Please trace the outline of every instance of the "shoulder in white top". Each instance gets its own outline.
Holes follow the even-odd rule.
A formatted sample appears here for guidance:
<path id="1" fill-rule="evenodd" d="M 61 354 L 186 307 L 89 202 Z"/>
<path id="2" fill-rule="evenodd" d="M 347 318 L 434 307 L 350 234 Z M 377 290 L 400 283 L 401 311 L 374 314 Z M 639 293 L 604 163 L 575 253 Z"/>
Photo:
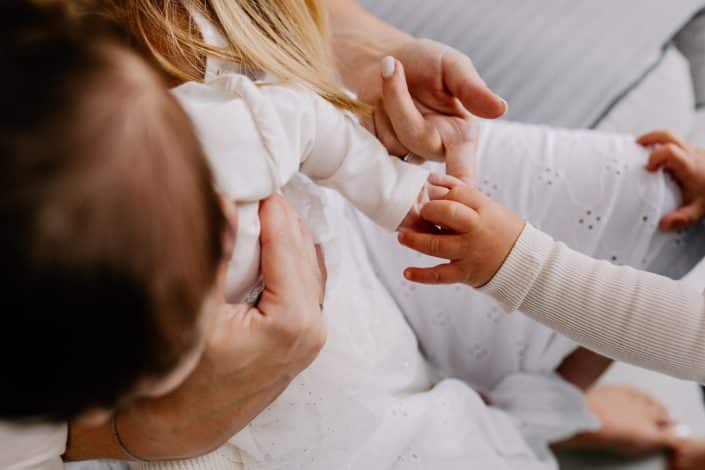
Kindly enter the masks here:
<path id="1" fill-rule="evenodd" d="M 21 424 L 6 422 L 0 422 L 0 468 L 7 470 L 59 470 L 64 468 L 61 457 L 65 451 L 67 439 L 67 424 Z"/>

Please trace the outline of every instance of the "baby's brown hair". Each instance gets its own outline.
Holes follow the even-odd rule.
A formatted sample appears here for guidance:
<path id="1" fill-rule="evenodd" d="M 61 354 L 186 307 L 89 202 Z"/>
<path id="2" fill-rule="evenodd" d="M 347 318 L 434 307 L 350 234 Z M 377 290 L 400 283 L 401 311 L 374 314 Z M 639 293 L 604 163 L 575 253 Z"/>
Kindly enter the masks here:
<path id="1" fill-rule="evenodd" d="M 87 17 L 80 22 L 58 5 L 35 5 L 26 0 L 0 1 L 0 62 L 5 70 L 0 76 L 0 244 L 0 311 L 2 315 L 0 358 L 4 386 L 0 388 L 0 419 L 41 418 L 67 420 L 90 408 L 111 408 L 132 390 L 140 380 L 166 374 L 196 345 L 198 320 L 205 297 L 212 290 L 222 255 L 222 236 L 225 222 L 209 169 L 188 118 L 151 69 Z"/>

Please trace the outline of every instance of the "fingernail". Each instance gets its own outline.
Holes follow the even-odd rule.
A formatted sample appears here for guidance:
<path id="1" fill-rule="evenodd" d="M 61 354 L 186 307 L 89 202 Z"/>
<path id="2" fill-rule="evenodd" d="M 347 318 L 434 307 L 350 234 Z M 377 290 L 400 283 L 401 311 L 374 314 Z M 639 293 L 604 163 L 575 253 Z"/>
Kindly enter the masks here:
<path id="1" fill-rule="evenodd" d="M 503 98 L 500 97 L 504 105 L 504 108 L 503 115 L 507 113 L 509 109 L 509 105 L 507 101 Z"/>
<path id="2" fill-rule="evenodd" d="M 395 60 L 392 56 L 387 56 L 382 59 L 382 74 L 383 78 L 387 79 L 391 78 L 394 74 L 395 70 Z"/>
<path id="3" fill-rule="evenodd" d="M 673 432 L 674 435 L 681 438 L 685 438 L 689 437 L 693 435 L 692 429 L 687 425 L 683 424 L 679 424 L 674 427 Z"/>
<path id="4" fill-rule="evenodd" d="M 403 274 L 405 278 L 410 280 L 411 278 L 411 272 L 409 270 L 405 270 Z"/>

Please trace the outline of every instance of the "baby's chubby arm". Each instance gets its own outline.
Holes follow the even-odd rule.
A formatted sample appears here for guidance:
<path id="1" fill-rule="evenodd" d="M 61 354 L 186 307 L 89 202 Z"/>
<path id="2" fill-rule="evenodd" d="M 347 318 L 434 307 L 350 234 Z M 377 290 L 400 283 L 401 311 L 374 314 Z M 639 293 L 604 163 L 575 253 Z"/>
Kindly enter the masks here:
<path id="1" fill-rule="evenodd" d="M 360 124 L 354 116 L 340 110 L 313 93 L 300 87 L 272 87 L 263 90 L 275 107 L 290 142 L 295 144 L 296 151 L 300 158 L 300 170 L 318 184 L 336 190 L 380 226 L 390 230 L 396 229 L 424 192 L 429 171 L 390 156 L 382 144 Z"/>
<path id="2" fill-rule="evenodd" d="M 449 283 L 465 283 L 496 299 L 507 312 L 517 310 L 602 355 L 689 380 L 705 381 L 705 298 L 701 292 L 683 283 L 625 266 L 617 266 L 582 255 L 536 229 L 478 191 L 448 176 L 432 177 L 431 182 L 447 187 L 448 193 L 440 199 L 427 203 L 421 210 L 421 216 L 439 229 L 434 233 L 401 231 L 398 238 L 402 244 L 426 254 L 447 259 L 448 263 L 431 268 L 408 268 L 404 274 L 407 279 L 428 284 Z"/>
<path id="3" fill-rule="evenodd" d="M 256 202 L 279 190 L 300 170 L 318 184 L 335 189 L 378 224 L 390 230 L 396 229 L 417 202 L 423 199 L 428 173 L 425 169 L 404 163 L 397 158 L 391 158 L 380 142 L 362 127 L 352 114 L 343 112 L 311 91 L 297 85 L 257 85 L 243 75 L 225 75 L 207 83 L 188 83 L 174 90 L 174 94 L 188 112 L 204 145 L 205 152 L 214 170 L 220 191 L 239 202 Z M 444 142 L 448 149 L 469 147 L 469 143 L 456 138 L 461 142 Z M 472 152 L 458 151 L 458 155 L 471 156 Z"/>

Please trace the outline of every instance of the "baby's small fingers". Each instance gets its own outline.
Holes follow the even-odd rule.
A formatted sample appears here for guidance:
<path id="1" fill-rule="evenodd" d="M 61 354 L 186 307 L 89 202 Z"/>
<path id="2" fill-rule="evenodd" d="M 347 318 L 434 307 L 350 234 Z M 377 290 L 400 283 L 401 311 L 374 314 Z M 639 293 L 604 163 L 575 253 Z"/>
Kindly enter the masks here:
<path id="1" fill-rule="evenodd" d="M 428 180 L 431 184 L 442 187 L 447 188 L 449 191 L 457 187 L 466 185 L 465 183 L 459 179 L 451 175 L 432 172 L 429 176 Z"/>
<path id="2" fill-rule="evenodd" d="M 466 282 L 467 276 L 459 265 L 452 263 L 448 263 L 429 268 L 407 268 L 404 272 L 404 276 L 407 280 L 418 283 L 427 284 L 446 284 L 461 283 Z"/>
<path id="3" fill-rule="evenodd" d="M 638 138 L 637 143 L 643 146 L 648 146 L 662 144 L 673 144 L 683 149 L 687 149 L 687 144 L 681 139 L 670 131 L 664 130 L 658 130 L 645 134 Z"/>
<path id="4" fill-rule="evenodd" d="M 452 260 L 460 259 L 464 254 L 464 246 L 462 240 L 459 236 L 450 234 L 439 234 L 423 233 L 408 231 L 399 232 L 398 237 L 399 242 L 403 245 L 419 252 L 430 256 Z"/>
<path id="5" fill-rule="evenodd" d="M 429 200 L 438 200 L 442 199 L 446 197 L 450 190 L 444 187 L 435 185 L 429 182 L 428 187 L 428 194 Z"/>
<path id="6" fill-rule="evenodd" d="M 471 231 L 476 225 L 478 221 L 478 215 L 476 211 L 461 203 L 449 200 L 437 200 L 426 203 L 421 209 L 420 214 L 423 219 L 431 223 L 452 231 L 460 233 L 466 233 Z"/>
<path id="7" fill-rule="evenodd" d="M 662 218 L 659 225 L 662 230 L 666 231 L 683 230 L 695 224 L 705 216 L 705 207 L 701 204 L 695 202 L 688 205 L 682 206 Z"/>
<path id="8" fill-rule="evenodd" d="M 647 170 L 652 172 L 662 168 L 664 168 L 673 174 L 678 179 L 687 177 L 690 166 L 689 158 L 685 150 L 673 144 L 659 145 L 651 154 L 647 166 Z"/>

